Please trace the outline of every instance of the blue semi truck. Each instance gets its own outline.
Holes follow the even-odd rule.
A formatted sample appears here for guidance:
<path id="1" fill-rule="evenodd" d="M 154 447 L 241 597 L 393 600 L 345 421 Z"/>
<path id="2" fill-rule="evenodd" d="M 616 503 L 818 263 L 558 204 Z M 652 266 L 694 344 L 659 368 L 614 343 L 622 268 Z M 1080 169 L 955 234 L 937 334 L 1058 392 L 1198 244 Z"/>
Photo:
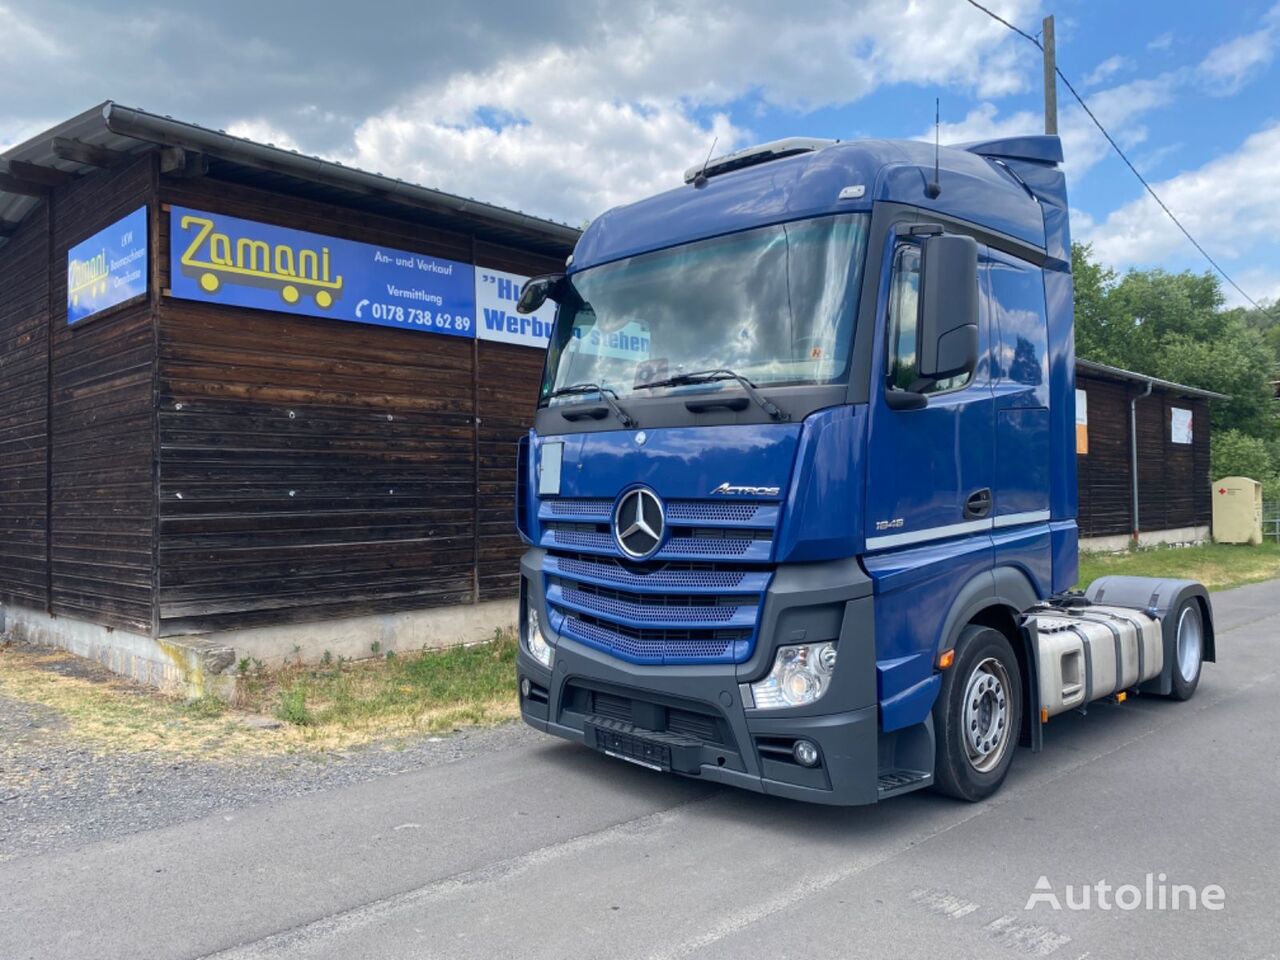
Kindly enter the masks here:
<path id="1" fill-rule="evenodd" d="M 1000 787 L 1019 744 L 1039 750 L 1049 716 L 1139 692 L 1189 699 L 1215 651 L 1208 593 L 1196 582 L 1107 577 L 1078 594 L 1076 445 L 1072 287 L 1068 210 L 1059 139 L 1030 136 L 941 148 L 918 142 L 783 139 L 692 167 L 682 187 L 600 215 L 585 231 L 563 273 L 535 278 L 521 292 L 524 313 L 554 300 L 556 316 L 533 428 L 519 446 L 516 521 L 523 540 L 518 678 L 522 716 L 535 728 L 647 767 L 806 801 L 860 805 L 928 786 L 962 799 L 980 800 Z"/>

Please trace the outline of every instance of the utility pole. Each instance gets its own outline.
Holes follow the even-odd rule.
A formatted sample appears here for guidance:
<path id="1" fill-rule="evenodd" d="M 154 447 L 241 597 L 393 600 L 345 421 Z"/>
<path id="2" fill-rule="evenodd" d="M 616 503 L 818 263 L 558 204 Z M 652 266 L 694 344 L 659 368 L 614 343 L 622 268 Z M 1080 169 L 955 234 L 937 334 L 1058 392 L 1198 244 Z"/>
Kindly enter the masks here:
<path id="1" fill-rule="evenodd" d="M 1053 15 L 1044 17 L 1042 24 L 1042 37 L 1044 92 L 1045 133 L 1049 135 L 1058 135 L 1057 115 L 1056 76 L 1056 60 L 1054 22 Z"/>

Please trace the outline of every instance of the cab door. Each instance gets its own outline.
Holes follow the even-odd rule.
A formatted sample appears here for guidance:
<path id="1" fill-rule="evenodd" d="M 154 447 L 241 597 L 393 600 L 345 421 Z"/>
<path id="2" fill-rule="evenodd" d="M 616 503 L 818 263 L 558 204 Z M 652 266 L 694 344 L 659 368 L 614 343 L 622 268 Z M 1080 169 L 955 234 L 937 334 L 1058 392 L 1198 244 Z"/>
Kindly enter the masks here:
<path id="1" fill-rule="evenodd" d="M 1052 552 L 1050 528 L 1050 488 L 1051 440 L 1047 318 L 1043 272 L 1039 266 L 998 251 L 992 253 L 989 269 L 989 300 L 992 317 L 993 358 L 992 376 L 996 407 L 996 467 L 994 479 L 993 534 L 997 564 L 1012 564 L 1031 574 L 1041 595 L 1050 593 L 1052 574 Z"/>
<path id="2" fill-rule="evenodd" d="M 987 284 L 990 262 L 988 249 L 979 245 L 979 331 L 978 362 L 972 375 L 939 382 L 923 389 L 928 404 L 918 409 L 895 409 L 888 394 L 915 389 L 917 314 L 920 273 L 920 244 L 913 238 L 897 238 L 892 251 L 888 279 L 887 311 L 883 323 L 880 377 L 873 377 L 867 457 L 866 519 L 865 534 L 868 553 L 986 533 L 990 529 L 993 504 L 995 420 L 991 372 L 991 325 Z"/>
<path id="3" fill-rule="evenodd" d="M 934 666 L 947 616 L 959 594 L 993 567 L 992 523 L 995 446 L 995 407 L 991 377 L 992 334 L 987 285 L 990 252 L 979 244 L 978 272 L 979 312 L 978 359 L 973 374 L 925 388 L 927 404 L 916 409 L 902 409 L 890 395 L 915 387 L 917 304 L 920 288 L 920 246 L 913 238 L 896 238 L 882 281 L 888 284 L 871 385 L 866 467 L 865 567 L 874 582 L 877 662 L 882 729 L 889 732 L 923 722 L 936 696 L 940 676 Z"/>

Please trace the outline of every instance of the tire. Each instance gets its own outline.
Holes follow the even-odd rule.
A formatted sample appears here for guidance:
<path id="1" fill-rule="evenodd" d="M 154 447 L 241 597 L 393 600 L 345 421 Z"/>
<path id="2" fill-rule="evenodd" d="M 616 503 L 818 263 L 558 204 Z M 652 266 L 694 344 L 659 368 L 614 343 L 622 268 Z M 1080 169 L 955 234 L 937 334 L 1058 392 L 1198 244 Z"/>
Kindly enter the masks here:
<path id="1" fill-rule="evenodd" d="M 969 625 L 960 633 L 953 665 L 943 673 L 941 689 L 934 707 L 935 749 L 934 791 L 973 803 L 984 799 L 997 791 L 1006 777 L 1018 744 L 1023 708 L 1023 691 L 1018 661 L 1009 640 L 1000 632 L 987 626 Z"/>
<path id="2" fill-rule="evenodd" d="M 1176 634 L 1171 669 L 1172 687 L 1169 697 L 1179 701 L 1189 700 L 1196 691 L 1202 671 L 1205 639 L 1203 612 L 1198 599 L 1188 598 L 1180 606 L 1175 615 Z"/>

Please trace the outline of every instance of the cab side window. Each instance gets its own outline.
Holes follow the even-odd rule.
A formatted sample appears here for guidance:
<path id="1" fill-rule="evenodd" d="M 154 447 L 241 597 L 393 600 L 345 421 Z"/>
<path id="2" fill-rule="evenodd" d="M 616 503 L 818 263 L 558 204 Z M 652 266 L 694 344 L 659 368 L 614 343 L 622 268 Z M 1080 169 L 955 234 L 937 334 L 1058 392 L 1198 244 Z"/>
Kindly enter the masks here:
<path id="1" fill-rule="evenodd" d="M 921 386 L 918 382 L 917 333 L 921 255 L 919 245 L 904 243 L 899 245 L 895 253 L 891 276 L 888 325 L 889 337 L 889 357 L 887 383 L 889 389 L 927 393 L 937 393 L 957 389 L 969 383 L 970 373 Z"/>

